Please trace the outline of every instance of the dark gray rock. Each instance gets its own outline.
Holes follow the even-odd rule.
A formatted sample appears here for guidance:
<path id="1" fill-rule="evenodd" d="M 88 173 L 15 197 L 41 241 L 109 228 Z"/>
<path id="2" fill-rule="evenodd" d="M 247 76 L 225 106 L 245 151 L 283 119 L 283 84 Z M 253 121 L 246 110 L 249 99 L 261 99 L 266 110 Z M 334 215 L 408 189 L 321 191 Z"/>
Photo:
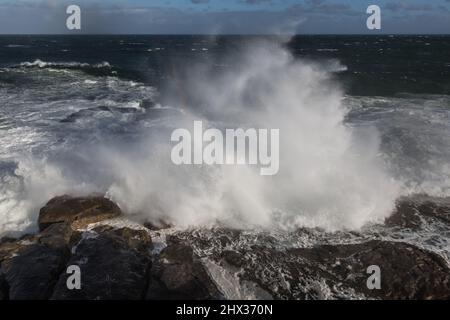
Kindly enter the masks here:
<path id="1" fill-rule="evenodd" d="M 69 247 L 73 237 L 74 233 L 69 224 L 62 223 L 52 225 L 39 234 L 35 235 L 26 235 L 15 241 L 6 241 L 0 244 L 0 262 L 3 271 L 9 298 L 13 300 L 37 300 L 48 299 L 51 295 L 55 284 L 66 263 L 70 252 Z"/>
<path id="2" fill-rule="evenodd" d="M 257 233 L 240 232 L 224 229 L 214 229 L 192 232 L 181 232 L 176 234 L 177 241 L 194 248 L 203 259 L 208 259 L 238 277 L 241 288 L 248 284 L 252 284 L 266 292 L 276 299 L 335 299 L 361 298 L 390 299 L 450 299 L 450 269 L 446 261 L 439 255 L 407 243 L 375 240 L 352 244 L 339 244 L 319 245 L 302 248 L 290 248 L 284 245 L 278 245 L 283 239 L 274 240 L 273 234 L 263 232 Z M 378 265 L 381 270 L 381 289 L 367 289 L 368 274 L 366 269 L 372 265 Z M 243 290 L 244 297 L 249 294 Z M 291 238 L 290 243 L 294 243 L 295 239 Z M 295 232 L 290 237 L 295 236 Z"/>
<path id="3" fill-rule="evenodd" d="M 116 204 L 109 200 L 100 196 L 80 197 L 73 197 L 65 195 L 51 199 L 40 211 L 38 221 L 40 230 L 43 230 L 52 224 L 64 222 L 72 224 L 73 229 L 81 228 L 89 224 L 116 217 L 121 214 L 121 210 Z"/>
<path id="4" fill-rule="evenodd" d="M 4 273 L 0 273 L 0 301 L 4 300 L 8 300 L 9 290 L 8 285 L 3 274 Z"/>
<path id="5" fill-rule="evenodd" d="M 5 275 L 5 279 L 9 288 L 9 299 L 14 300 L 41 300 L 50 298 L 55 284 L 65 265 L 67 254 L 66 250 L 52 248 L 46 245 L 40 244 L 33 244 L 24 247 L 17 251 L 12 257 L 7 259 L 2 262 L 2 269 Z"/>
<path id="6" fill-rule="evenodd" d="M 365 243 L 352 245 L 322 246 L 310 249 L 302 249 L 292 250 L 292 254 L 301 256 L 317 263 L 319 267 L 329 270 L 336 278 L 355 290 L 369 296 L 386 299 L 450 299 L 450 271 L 444 259 L 436 254 L 405 243 L 381 241 L 370 241 Z M 367 288 L 366 281 L 368 277 L 367 268 L 372 265 L 378 265 L 381 270 L 381 290 L 371 290 Z"/>
<path id="7" fill-rule="evenodd" d="M 151 276 L 147 296 L 146 298 L 150 300 L 155 299 L 169 299 L 174 300 L 183 299 L 196 300 L 223 299 L 223 296 L 201 262 L 195 254 L 190 246 L 183 244 L 174 242 L 169 244 L 161 253 L 154 265 L 151 271 Z"/>
<path id="8" fill-rule="evenodd" d="M 83 235 L 81 240 L 75 246 L 67 266 L 76 265 L 80 267 L 81 273 L 81 290 L 68 290 L 66 283 L 70 274 L 62 273 L 51 299 L 82 299 L 93 300 L 144 299 L 148 283 L 148 271 L 150 267 L 150 259 L 149 250 L 151 246 L 151 239 L 146 231 L 126 228 L 116 229 L 106 226 L 101 226 Z"/>
<path id="9" fill-rule="evenodd" d="M 159 221 L 150 222 L 146 222 L 143 224 L 147 229 L 155 231 L 166 229 L 173 227 L 171 224 L 162 220 L 157 220 Z"/>
<path id="10" fill-rule="evenodd" d="M 16 241 L 17 239 L 12 237 L 4 236 L 6 237 L 2 237 L 0 240 L 0 245 L 6 243 L 8 243 Z"/>
<path id="11" fill-rule="evenodd" d="M 429 220 L 439 221 L 446 224 L 450 225 L 450 198 L 437 198 L 421 195 L 417 195 L 413 197 L 406 197 L 402 198 L 397 202 L 396 209 L 391 216 L 387 218 L 385 222 L 387 226 L 398 227 L 405 229 L 417 230 L 422 228 L 422 224 Z"/>
<path id="12" fill-rule="evenodd" d="M 351 291 L 369 297 L 387 299 L 450 299 L 450 271 L 444 259 L 435 254 L 405 243 L 396 243 L 384 241 L 370 241 L 365 243 L 350 245 L 327 245 L 301 249 L 292 249 L 282 252 L 265 248 L 254 247 L 253 252 L 225 254 L 224 259 L 229 263 L 239 267 L 244 267 L 243 279 L 255 282 L 275 297 L 290 299 L 317 299 L 328 298 L 316 287 L 321 283 L 329 288 L 331 295 L 338 298 L 341 293 L 344 299 L 345 293 Z M 366 269 L 372 265 L 378 265 L 381 270 L 381 289 L 368 289 L 366 283 L 369 276 Z M 276 274 L 276 266 L 283 271 L 283 278 L 276 282 L 274 278 L 267 277 L 267 274 Z"/>

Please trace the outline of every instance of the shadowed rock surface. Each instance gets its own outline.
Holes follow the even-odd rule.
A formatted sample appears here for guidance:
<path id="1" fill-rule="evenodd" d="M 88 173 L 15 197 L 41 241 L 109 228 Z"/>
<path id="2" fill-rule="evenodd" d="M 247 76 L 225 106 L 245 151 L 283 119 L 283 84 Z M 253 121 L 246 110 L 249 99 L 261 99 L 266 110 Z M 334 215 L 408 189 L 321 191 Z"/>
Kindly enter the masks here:
<path id="1" fill-rule="evenodd" d="M 450 225 L 450 198 L 438 198 L 420 195 L 413 198 L 415 199 L 404 198 L 397 202 L 396 210 L 385 222 L 387 226 L 394 226 L 414 230 L 420 229 L 424 223 L 425 225 L 428 220 L 433 220 Z"/>
<path id="2" fill-rule="evenodd" d="M 17 252 L 17 256 L 7 260 L 2 263 L 2 269 L 5 274 L 5 278 L 8 284 L 9 290 L 9 298 L 12 300 L 41 300 L 50 298 L 54 286 L 59 275 L 62 271 L 65 264 L 66 254 L 60 249 L 55 249 L 45 245 L 39 244 L 27 246 Z"/>
<path id="3" fill-rule="evenodd" d="M 1 272 L 0 275 L 0 301 L 3 300 L 8 300 L 9 297 L 8 296 L 9 290 L 8 285 L 5 279 L 3 274 Z"/>
<path id="4" fill-rule="evenodd" d="M 194 253 L 190 246 L 171 241 L 168 246 L 163 250 L 157 259 L 152 269 L 149 288 L 146 299 L 177 299 L 200 300 L 223 299 L 223 296 L 207 272 L 205 267 Z"/>
<path id="5" fill-rule="evenodd" d="M 9 240 L 3 243 L 0 247 L 0 261 L 5 280 L 8 285 L 9 294 L 9 298 L 15 300 L 37 300 L 48 299 L 53 292 L 53 288 L 61 273 L 70 254 L 69 247 L 74 232 L 67 223 L 58 223 L 51 226 L 39 234 L 35 235 L 27 235 L 16 241 Z"/>
<path id="6" fill-rule="evenodd" d="M 102 226 L 85 233 L 80 241 L 73 247 L 72 255 L 66 266 L 77 265 L 81 270 L 81 290 L 68 290 L 66 284 L 69 274 L 63 273 L 60 278 L 51 299 L 87 299 L 92 300 L 131 299 L 135 300 L 144 298 L 147 286 L 148 272 L 150 265 L 149 247 L 151 249 L 151 239 L 146 231 L 125 228 L 117 229 L 110 227 Z"/>
<path id="7" fill-rule="evenodd" d="M 272 247 L 255 244 L 241 247 L 237 250 L 229 250 L 212 245 L 208 245 L 206 240 L 211 236 L 206 233 L 195 237 L 183 238 L 188 243 L 193 243 L 199 251 L 208 252 L 205 257 L 224 270 L 229 270 L 238 280 L 241 285 L 252 283 L 276 299 L 346 299 L 350 294 L 354 298 L 368 297 L 386 299 L 450 299 L 450 269 L 445 260 L 436 254 L 402 242 L 372 241 L 357 244 L 341 245 L 320 245 L 309 248 L 296 248 L 281 250 Z M 368 277 L 367 268 L 372 265 L 380 266 L 381 273 L 381 289 L 369 290 L 366 284 Z M 240 238 L 235 238 L 230 234 L 231 242 L 240 242 Z M 227 230 L 214 230 L 214 233 L 228 233 Z M 267 243 L 261 235 L 259 241 Z"/>
<path id="8" fill-rule="evenodd" d="M 52 199 L 40 212 L 41 233 L 25 235 L 18 239 L 5 237 L 0 240 L 0 299 L 98 299 L 102 300 L 133 299 L 392 299 L 450 299 L 450 273 L 446 237 L 450 232 L 449 217 L 450 201 L 419 196 L 413 199 L 400 199 L 396 212 L 382 225 L 376 225 L 361 231 L 327 233 L 322 230 L 305 228 L 290 232 L 276 232 L 219 228 L 182 230 L 166 229 L 170 224 L 147 224 L 148 228 L 135 224 L 131 227 L 104 221 L 120 215 L 120 209 L 109 200 L 98 197 L 76 198 L 65 196 Z M 66 284 L 68 277 L 67 266 L 78 265 L 81 271 L 81 290 L 69 290 Z M 380 266 L 381 274 L 381 289 L 367 289 L 367 268 L 372 265 Z M 430 243 L 441 251 L 426 250 Z M 436 230 L 442 237 L 438 239 L 429 230 Z M 407 238 L 412 234 L 419 238 Z"/>

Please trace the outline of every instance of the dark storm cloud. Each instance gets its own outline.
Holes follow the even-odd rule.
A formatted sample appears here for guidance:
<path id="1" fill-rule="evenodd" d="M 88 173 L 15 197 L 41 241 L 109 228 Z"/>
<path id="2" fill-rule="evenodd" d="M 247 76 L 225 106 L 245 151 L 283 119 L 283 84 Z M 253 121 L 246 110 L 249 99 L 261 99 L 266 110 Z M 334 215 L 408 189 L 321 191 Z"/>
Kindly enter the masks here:
<path id="1" fill-rule="evenodd" d="M 242 3 L 252 5 L 259 5 L 257 4 L 272 2 L 272 0 L 241 0 Z"/>
<path id="2" fill-rule="evenodd" d="M 197 4 L 202 4 L 209 3 L 210 0 L 191 0 L 192 3 Z"/>
<path id="3" fill-rule="evenodd" d="M 294 10 L 299 14 L 310 14 L 331 15 L 329 16 L 338 15 L 336 16 L 343 15 L 362 15 L 362 12 L 357 10 L 353 8 L 348 4 L 332 3 L 327 3 L 323 0 L 308 0 L 304 4 L 300 4 L 292 6 L 290 10 Z"/>
<path id="4" fill-rule="evenodd" d="M 234 6 L 223 7 L 221 2 L 209 0 L 190 0 L 194 4 L 208 3 L 208 11 L 191 10 L 187 7 L 175 6 L 161 0 L 158 7 L 156 0 L 151 2 L 154 6 L 148 6 L 142 1 L 118 1 L 110 2 L 103 1 L 95 3 L 91 0 L 61 1 L 52 0 L 42 1 L 35 0 L 7 2 L 0 0 L 0 33 L 92 33 L 125 34 L 129 33 L 144 34 L 257 34 L 328 33 L 373 33 L 366 28 L 367 15 L 364 6 L 355 6 L 354 2 L 330 0 L 300 0 L 294 5 L 288 6 L 291 1 L 285 0 L 235 0 Z M 441 2 L 439 7 L 424 1 L 410 2 L 409 1 L 385 1 L 382 28 L 381 32 L 388 33 L 450 33 L 450 12 L 446 6 L 450 0 Z M 68 31 L 65 26 L 67 15 L 65 11 L 67 4 L 78 3 L 82 9 L 82 31 Z M 245 4 L 249 5 L 243 11 L 242 7 Z M 270 7 L 262 5 L 271 3 Z"/>
<path id="5" fill-rule="evenodd" d="M 434 7 L 434 6 L 427 3 L 425 4 L 420 4 L 408 3 L 401 1 L 398 1 L 394 2 L 390 2 L 385 5 L 384 8 L 393 11 L 420 11 L 429 11 L 436 10 L 437 7 Z"/>

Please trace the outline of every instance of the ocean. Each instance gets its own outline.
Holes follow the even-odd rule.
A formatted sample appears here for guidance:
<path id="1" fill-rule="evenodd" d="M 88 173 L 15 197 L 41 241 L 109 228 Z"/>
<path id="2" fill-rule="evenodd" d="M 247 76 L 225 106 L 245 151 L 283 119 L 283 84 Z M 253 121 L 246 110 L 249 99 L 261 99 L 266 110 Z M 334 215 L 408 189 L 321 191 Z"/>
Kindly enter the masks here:
<path id="1" fill-rule="evenodd" d="M 57 195 L 101 193 L 114 200 L 132 220 L 166 220 L 180 227 L 222 225 L 239 228 L 290 231 L 303 227 L 319 228 L 331 232 L 357 230 L 381 221 L 393 213 L 397 199 L 419 195 L 442 199 L 450 197 L 450 36 L 297 36 L 290 38 L 246 36 L 0 36 L 0 234 L 18 234 L 35 230 L 38 211 L 49 199 Z M 251 167 L 175 166 L 170 161 L 170 134 L 174 128 L 191 125 L 193 119 L 201 119 L 218 128 L 241 127 L 280 128 L 280 173 L 273 178 L 259 177 Z M 441 248 L 448 246 L 446 232 L 440 230 Z"/>

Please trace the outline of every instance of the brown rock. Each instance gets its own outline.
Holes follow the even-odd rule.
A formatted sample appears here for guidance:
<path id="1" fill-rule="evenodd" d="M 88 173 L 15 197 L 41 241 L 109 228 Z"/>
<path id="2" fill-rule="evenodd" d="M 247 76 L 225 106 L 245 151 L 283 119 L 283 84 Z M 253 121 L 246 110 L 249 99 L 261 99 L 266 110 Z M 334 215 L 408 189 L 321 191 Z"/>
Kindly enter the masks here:
<path id="1" fill-rule="evenodd" d="M 51 199 L 40 211 L 38 221 L 40 230 L 43 230 L 53 224 L 62 222 L 71 223 L 74 229 L 79 229 L 89 224 L 116 217 L 120 215 L 121 211 L 119 207 L 111 201 L 105 198 L 99 196 L 83 197 L 73 197 L 65 195 Z"/>

